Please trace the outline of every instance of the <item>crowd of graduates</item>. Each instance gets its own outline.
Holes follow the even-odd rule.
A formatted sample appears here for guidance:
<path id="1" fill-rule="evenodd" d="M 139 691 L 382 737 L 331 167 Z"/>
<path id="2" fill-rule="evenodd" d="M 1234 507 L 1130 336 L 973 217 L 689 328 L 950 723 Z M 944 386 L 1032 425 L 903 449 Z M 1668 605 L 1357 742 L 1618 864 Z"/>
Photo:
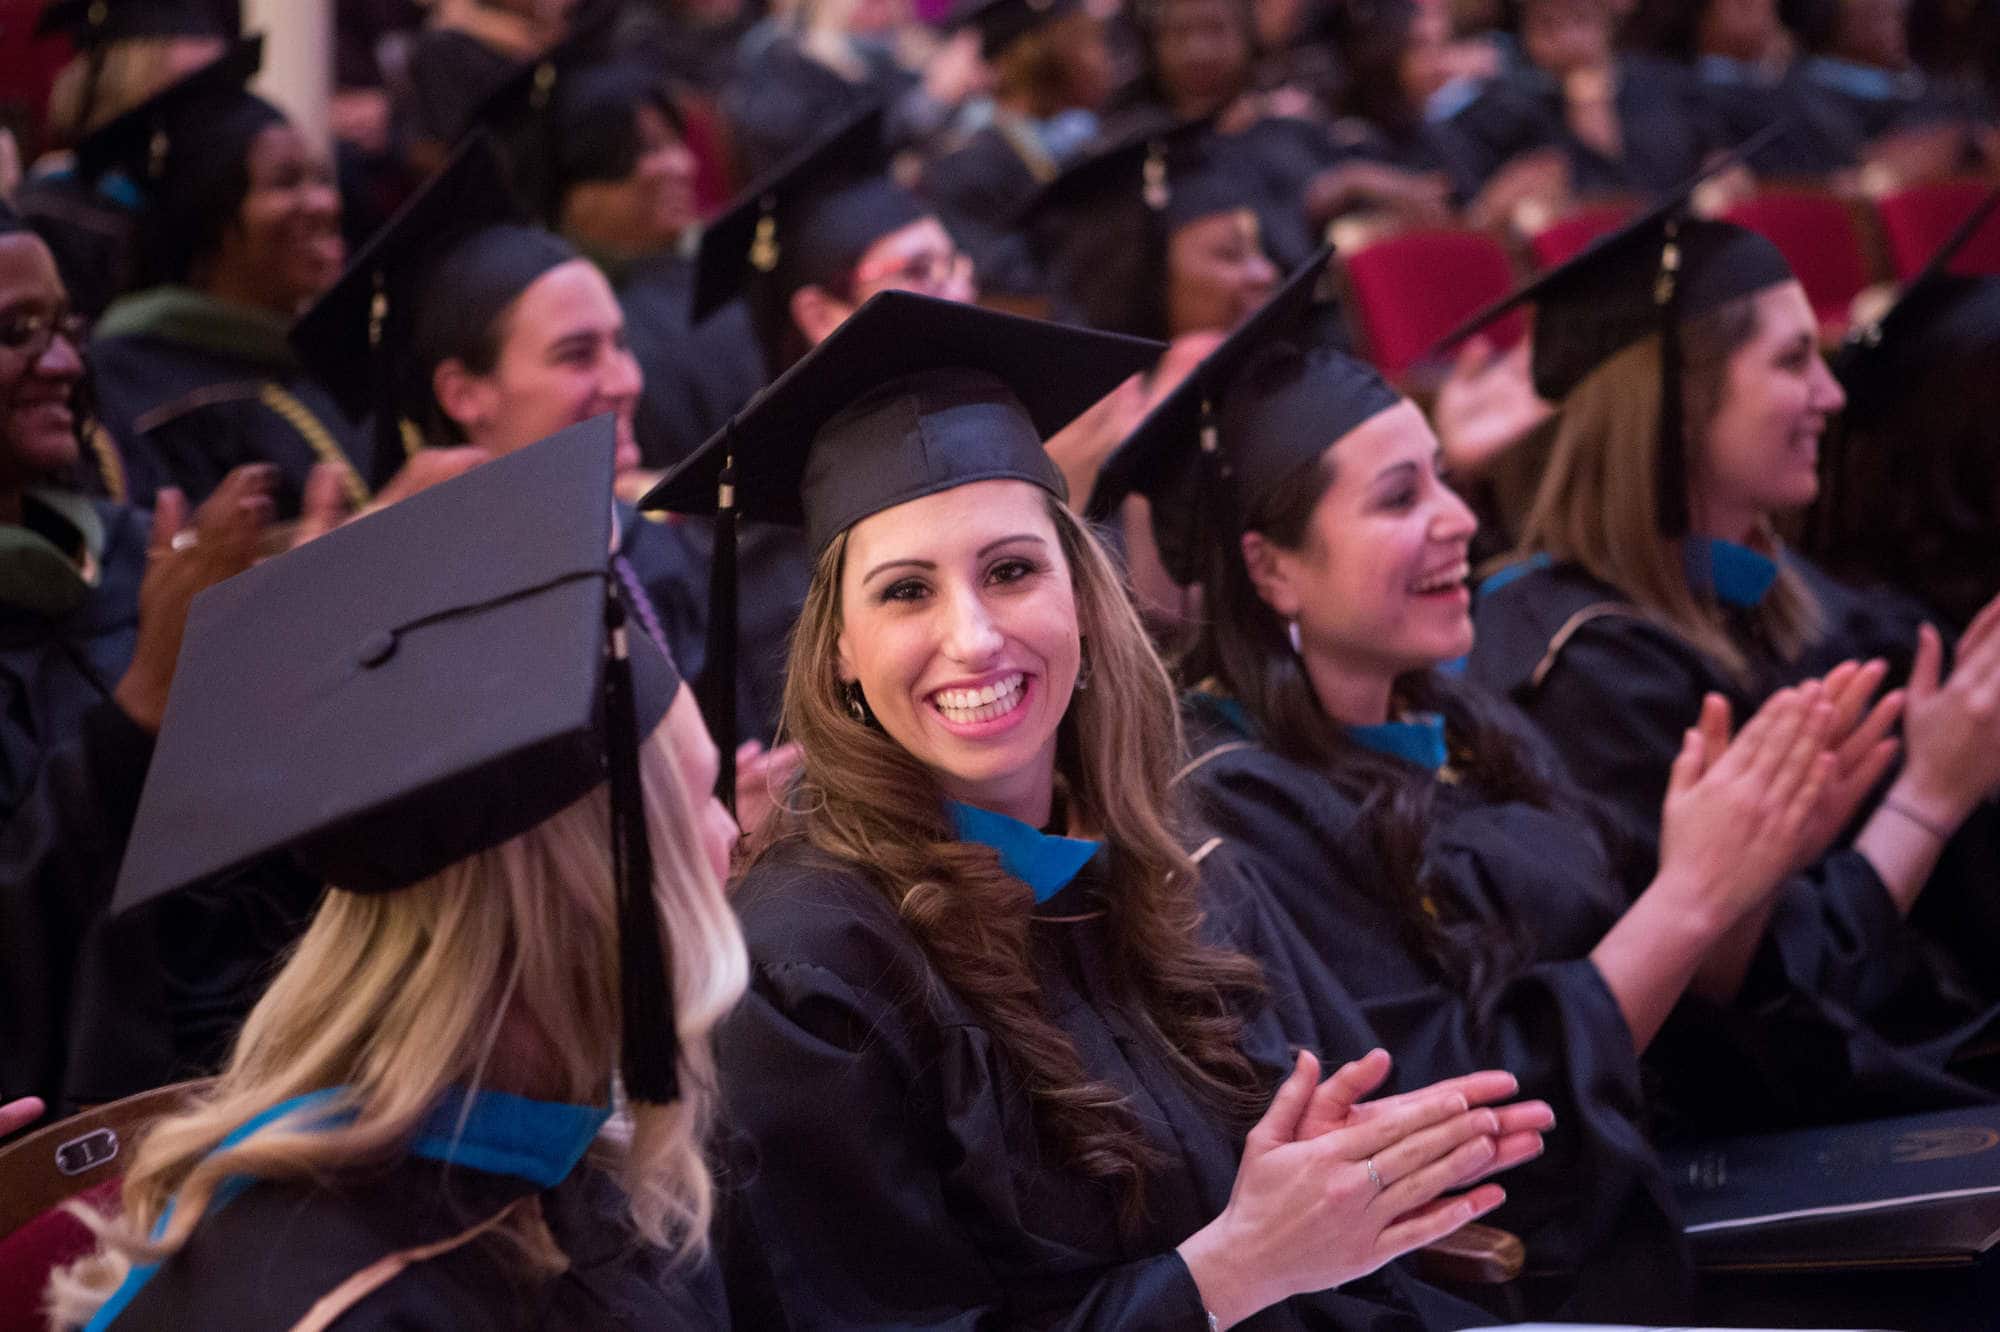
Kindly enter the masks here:
<path id="1" fill-rule="evenodd" d="M 1927 0 L 780 0 L 377 0 L 339 5 L 330 145 L 255 92 L 265 45 L 228 0 L 57 0 L 27 7 L 44 88 L 9 109 L 20 165 L 0 179 L 0 1139 L 184 1081 L 37 1302 L 52 1327 L 1469 1328 L 1525 1317 L 1986 1326 L 1997 1306 L 1990 1271 L 1764 1287 L 1698 1275 L 1665 1150 L 1737 1136 L 2000 1103 L 2000 264 L 2000 73 L 2000 3 Z M 1342 263 L 1377 237 L 1448 225 L 1524 240 L 1606 199 L 1619 217 L 1391 375 L 1374 364 Z M 1859 201 L 1940 178 L 1985 184 L 1918 273 L 1828 322 L 1779 245 L 1719 210 L 1778 185 Z M 1520 1239 L 1527 1275 L 1494 1288 L 1433 1281 L 1410 1256 L 1484 1218 Z"/>

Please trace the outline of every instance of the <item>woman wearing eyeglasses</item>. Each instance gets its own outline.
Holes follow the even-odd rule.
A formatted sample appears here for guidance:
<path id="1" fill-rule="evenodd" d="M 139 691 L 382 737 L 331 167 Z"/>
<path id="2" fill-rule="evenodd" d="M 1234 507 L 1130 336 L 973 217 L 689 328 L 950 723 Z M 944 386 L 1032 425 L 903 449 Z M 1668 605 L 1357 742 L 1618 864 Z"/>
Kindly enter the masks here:
<path id="1" fill-rule="evenodd" d="M 155 516 L 64 488 L 78 468 L 86 420 L 76 395 L 84 370 L 67 296 L 48 246 L 0 205 L 0 886 L 0 1102 L 32 1094 L 53 1103 L 83 1061 L 70 1038 L 79 951 L 109 888 L 165 706 L 189 602 L 198 590 L 246 567 L 272 509 L 270 468 L 233 471 L 191 521 L 178 492 L 162 492 Z"/>

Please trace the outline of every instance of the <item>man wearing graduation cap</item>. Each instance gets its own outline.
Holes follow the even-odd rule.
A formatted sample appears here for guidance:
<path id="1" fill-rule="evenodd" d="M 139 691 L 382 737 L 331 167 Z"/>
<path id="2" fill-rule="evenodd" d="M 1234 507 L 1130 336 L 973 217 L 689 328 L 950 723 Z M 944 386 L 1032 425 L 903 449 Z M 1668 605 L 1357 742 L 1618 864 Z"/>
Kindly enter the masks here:
<path id="1" fill-rule="evenodd" d="M 1657 1051 L 1696 1123 L 1711 1131 L 1960 1104 L 1985 1098 L 1950 1061 L 1953 1050 L 2000 1018 L 1989 940 L 2000 936 L 1987 855 L 2000 752 L 1959 743 L 1967 734 L 1991 734 L 1985 691 L 2000 687 L 2000 639 L 1973 634 L 1946 678 L 1941 640 L 1915 607 L 1840 584 L 1781 542 L 1776 520 L 1809 504 L 1818 490 L 1818 437 L 1843 396 L 1819 355 L 1812 307 L 1775 246 L 1744 228 L 1687 216 L 1692 180 L 1630 224 L 1485 312 L 1537 302 L 1531 364 L 1538 394 L 1558 403 L 1553 449 L 1514 561 L 1481 586 L 1468 675 L 1521 705 L 1634 847 L 1658 855 L 1662 799 L 1691 725 L 1718 738 L 1784 688 L 1823 678 L 1836 710 L 1836 769 L 1815 813 L 1814 852 L 1775 908 L 1746 921 L 1731 946 L 1754 982 L 1730 1012 L 1726 1047 Z M 1898 748 L 1885 738 L 1903 712 L 1901 769 L 1882 789 Z M 1879 687 L 1907 678 L 1907 687 L 1869 708 Z"/>
<path id="2" fill-rule="evenodd" d="M 85 1269 L 65 1299 L 95 1327 L 324 1327 L 335 1320 L 444 1326 L 711 1327 L 727 1321 L 713 1269 L 701 1260 L 711 1192 L 701 1154 L 713 1100 L 707 1032 L 743 987 L 743 945 L 721 889 L 729 840 L 706 835 L 727 821 L 705 794 L 715 760 L 671 662 L 628 624 L 608 556 L 615 427 L 601 417 L 341 529 L 207 593 L 195 608 L 180 673 L 112 909 L 132 913 L 228 867 L 286 849 L 329 888 L 312 926 L 251 1018 L 228 1066 L 200 1101 L 157 1126 L 125 1173 L 125 1216 L 109 1230 L 117 1265 Z M 615 1097 L 632 1118 L 626 1133 L 604 1135 Z"/>

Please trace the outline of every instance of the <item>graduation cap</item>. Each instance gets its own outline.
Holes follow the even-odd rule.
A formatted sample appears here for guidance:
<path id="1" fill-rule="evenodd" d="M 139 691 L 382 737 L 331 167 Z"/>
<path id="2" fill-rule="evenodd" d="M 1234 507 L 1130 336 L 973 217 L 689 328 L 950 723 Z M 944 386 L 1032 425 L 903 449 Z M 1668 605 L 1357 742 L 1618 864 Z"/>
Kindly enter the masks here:
<path id="1" fill-rule="evenodd" d="M 953 31 L 971 27 L 979 33 L 983 59 L 995 60 L 1017 41 L 1044 26 L 1083 10 L 1082 0 L 972 0 L 949 18 L 948 22 Z"/>
<path id="2" fill-rule="evenodd" d="M 841 285 L 868 248 L 880 238 L 927 215 L 926 206 L 889 178 L 881 105 L 874 104 L 854 114 L 794 153 L 741 192 L 703 231 L 696 256 L 690 317 L 698 323 L 747 290 L 774 310 L 807 285 Z"/>
<path id="3" fill-rule="evenodd" d="M 619 55 L 614 40 L 618 7 L 614 4 L 586 5 L 572 21 L 568 35 L 539 57 L 523 62 L 473 109 L 464 132 L 483 125 L 503 150 L 514 187 L 525 209 L 546 225 L 555 226 L 563 194 L 579 181 L 621 179 L 630 174 L 640 154 L 632 110 L 641 103 L 656 106 L 678 133 L 684 129 L 680 112 L 659 72 Z"/>
<path id="4" fill-rule="evenodd" d="M 633 1099 L 664 1102 L 676 1096 L 674 1026 L 638 774 L 637 746 L 660 722 L 681 684 L 671 661 L 642 633 L 627 634 L 610 560 L 616 422 L 606 414 L 354 522 L 201 593 L 192 607 L 171 695 L 112 902 L 118 913 L 281 850 L 331 886 L 360 894 L 392 893 L 536 827 L 609 779 L 618 883 L 626 1086 Z"/>
<path id="5" fill-rule="evenodd" d="M 241 34 L 240 4 L 235 0 L 56 0 L 43 10 L 33 30 L 37 36 L 65 35 L 78 50 L 92 51 L 122 40 L 163 37 L 214 36 L 232 39 Z"/>
<path id="6" fill-rule="evenodd" d="M 431 371 L 491 325 L 523 289 L 548 270 L 579 257 L 567 243 L 545 231 L 519 224 L 520 212 L 489 136 L 480 130 L 459 145 L 446 167 L 405 204 L 355 255 L 334 285 L 294 322 L 289 338 L 305 364 L 335 395 L 344 412 L 357 421 L 373 413 L 378 486 L 406 453 L 400 433 L 404 417 L 429 403 Z"/>
<path id="7" fill-rule="evenodd" d="M 1559 403 L 1602 363 L 1652 334 L 1662 336 L 1661 440 L 1659 485 L 1661 530 L 1671 537 L 1684 533 L 1689 522 L 1681 396 L 1681 325 L 1731 301 L 1795 279 L 1787 260 L 1770 240 L 1744 227 L 1690 216 L 1692 194 L 1702 182 L 1760 150 L 1784 130 L 1774 124 L 1663 197 L 1636 218 L 1478 312 L 1440 340 L 1430 355 L 1438 355 L 1524 303 L 1539 307 L 1532 334 L 1531 373 L 1537 395 Z"/>
<path id="8" fill-rule="evenodd" d="M 721 431 L 671 470 L 641 502 L 641 507 L 717 517 L 708 657 L 702 688 L 716 734 L 734 734 L 734 656 L 735 652 L 734 519 L 740 517 L 804 529 L 808 550 L 815 560 L 839 534 L 875 512 L 976 481 L 1005 478 L 1028 481 L 1063 499 L 1062 476 L 1045 452 L 1044 441 L 1125 379 L 1154 362 L 1164 347 L 1157 343 L 989 311 L 979 307 L 895 290 L 879 293 L 756 397 Z"/>
<path id="9" fill-rule="evenodd" d="M 1134 133 L 1072 163 L 1034 194 L 1014 219 L 1054 288 L 1072 309 L 1064 312 L 1095 327 L 1142 336 L 1164 336 L 1167 251 L 1171 236 L 1189 223 L 1220 213 L 1248 210 L 1266 217 L 1263 188 L 1217 146 L 1212 116 Z"/>
<path id="10" fill-rule="evenodd" d="M 78 176 L 88 183 L 118 169 L 138 187 L 144 200 L 137 236 L 145 259 L 142 283 L 184 280 L 203 238 L 214 233 L 218 206 L 227 207 L 228 181 L 240 178 L 253 141 L 266 128 L 287 123 L 283 112 L 245 87 L 262 65 L 262 36 L 238 38 L 230 50 L 83 136 L 74 147 Z"/>
<path id="11" fill-rule="evenodd" d="M 78 173 L 90 181 L 117 167 L 150 190 L 157 190 L 170 175 L 177 176 L 209 166 L 199 185 L 187 187 L 214 201 L 213 164 L 239 162 L 256 130 L 283 119 L 280 111 L 246 91 L 248 83 L 261 70 L 263 39 L 260 34 L 237 38 L 226 53 L 187 74 L 82 137 L 75 146 Z M 255 122 L 247 135 L 239 121 Z"/>
<path id="12" fill-rule="evenodd" d="M 1167 571 L 1184 586 L 1197 580 L 1201 553 L 1209 544 L 1236 539 L 1242 512 L 1257 510 L 1340 437 L 1404 399 L 1371 366 L 1320 343 L 1312 318 L 1333 248 L 1326 245 L 1289 277 L 1268 300 L 1196 365 L 1184 381 L 1160 400 L 1105 463 L 1091 498 L 1087 516 L 1106 520 L 1132 492 L 1155 498 L 1153 523 Z"/>
<path id="13" fill-rule="evenodd" d="M 1936 361 L 1943 350 L 1956 346 L 1979 345 L 1996 337 L 1994 291 L 2000 282 L 1951 274 L 1950 264 L 2000 205 L 2000 187 L 1994 188 L 1952 232 L 1882 316 L 1850 332 L 1831 364 L 1848 395 L 1846 418 L 1857 421 L 1892 409 L 1917 380 L 1916 369 Z"/>

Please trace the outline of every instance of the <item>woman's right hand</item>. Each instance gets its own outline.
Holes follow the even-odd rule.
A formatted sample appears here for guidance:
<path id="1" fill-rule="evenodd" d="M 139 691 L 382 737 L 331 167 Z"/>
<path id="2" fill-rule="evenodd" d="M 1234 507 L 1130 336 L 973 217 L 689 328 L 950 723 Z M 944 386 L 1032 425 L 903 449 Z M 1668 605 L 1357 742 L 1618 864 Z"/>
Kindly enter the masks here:
<path id="1" fill-rule="evenodd" d="M 1792 872 L 1811 834 L 1812 816 L 1833 773 L 1834 756 L 1825 751 L 1836 712 L 1819 681 L 1776 692 L 1727 747 L 1727 703 L 1716 694 L 1705 699 L 1701 724 L 1689 730 L 1674 762 L 1662 814 L 1658 885 L 1667 889 L 1714 930 L 1723 930 L 1759 905 Z"/>
<path id="2" fill-rule="evenodd" d="M 1502 1189 L 1487 1183 L 1455 1197 L 1446 1192 L 1497 1168 L 1507 1127 L 1499 1110 L 1470 1106 L 1464 1090 L 1455 1083 L 1411 1095 L 1372 1115 L 1345 1118 L 1339 1127 L 1303 1137 L 1319 1087 L 1317 1059 L 1302 1051 L 1295 1068 L 1247 1139 L 1229 1202 L 1221 1215 L 1178 1247 L 1208 1309 L 1225 1328 L 1292 1295 L 1332 1288 L 1372 1272 L 1401 1255 L 1442 1238 L 1505 1201 Z"/>
<path id="3" fill-rule="evenodd" d="M 1955 830 L 1975 807 L 2000 789 L 2000 635 L 2000 597 L 1981 609 L 1960 640 L 1950 676 L 1942 678 L 1943 644 L 1936 629 L 1926 624 L 1921 630 L 1904 706 L 1904 736 L 1907 761 L 1888 798 L 1944 830 Z"/>
<path id="4" fill-rule="evenodd" d="M 272 496 L 278 473 L 269 464 L 252 464 L 233 469 L 188 521 L 186 501 L 177 489 L 164 489 L 157 496 L 149 543 L 147 568 L 139 589 L 137 639 L 130 664 L 114 690 L 114 700 L 132 720 L 154 734 L 161 725 L 191 602 L 200 591 L 248 568 L 256 560 L 261 539 L 275 512 Z"/>

